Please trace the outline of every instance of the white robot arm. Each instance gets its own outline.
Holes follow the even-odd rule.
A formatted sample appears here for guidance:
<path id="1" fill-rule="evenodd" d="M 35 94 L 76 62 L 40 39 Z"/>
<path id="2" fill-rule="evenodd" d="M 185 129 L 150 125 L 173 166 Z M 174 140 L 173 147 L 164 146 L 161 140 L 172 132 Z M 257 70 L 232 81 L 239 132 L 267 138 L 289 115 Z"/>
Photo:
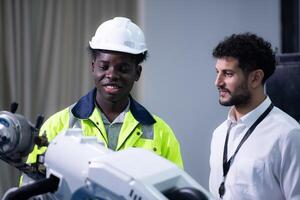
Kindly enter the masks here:
<path id="1" fill-rule="evenodd" d="M 53 199 L 72 200 L 92 199 L 111 200 L 175 200 L 208 200 L 212 199 L 209 193 L 185 172 L 174 164 L 150 151 L 139 148 L 131 148 L 116 152 L 108 149 L 94 137 L 84 137 L 81 129 L 69 129 L 62 132 L 49 144 L 45 154 L 43 164 L 46 169 L 46 173 L 44 177 L 36 171 L 39 176 L 31 176 L 33 182 L 15 190 L 7 192 L 3 200 L 26 198 L 45 193 Z M 21 152 L 30 152 L 32 149 L 32 144 L 35 140 L 32 132 L 33 126 L 29 125 L 30 128 L 18 132 L 11 126 L 25 119 L 16 117 L 16 114 L 6 112 L 0 112 L 0 139 L 1 137 L 0 146 L 1 158 L 6 161 L 10 158 L 10 165 L 16 158 L 16 154 L 24 156 Z M 9 142 L 4 142 L 3 137 L 9 138 Z M 13 139 L 19 137 L 18 142 Z M 26 150 L 23 149 L 24 145 Z"/>

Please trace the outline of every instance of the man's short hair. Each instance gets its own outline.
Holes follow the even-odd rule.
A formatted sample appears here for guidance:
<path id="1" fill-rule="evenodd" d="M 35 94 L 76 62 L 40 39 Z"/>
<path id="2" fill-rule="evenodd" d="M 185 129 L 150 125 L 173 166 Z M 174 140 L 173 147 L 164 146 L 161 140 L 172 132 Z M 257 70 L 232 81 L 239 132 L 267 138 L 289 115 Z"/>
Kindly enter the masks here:
<path id="1" fill-rule="evenodd" d="M 238 60 L 239 64 L 239 67 L 243 70 L 245 74 L 249 74 L 252 71 L 259 69 L 263 70 L 264 74 L 263 83 L 274 73 L 276 64 L 275 55 L 274 51 L 272 49 L 270 42 L 266 41 L 262 38 L 252 33 L 247 32 L 242 34 L 232 34 L 231 36 L 227 37 L 216 46 L 213 51 L 213 56 L 216 58 L 232 57 Z"/>

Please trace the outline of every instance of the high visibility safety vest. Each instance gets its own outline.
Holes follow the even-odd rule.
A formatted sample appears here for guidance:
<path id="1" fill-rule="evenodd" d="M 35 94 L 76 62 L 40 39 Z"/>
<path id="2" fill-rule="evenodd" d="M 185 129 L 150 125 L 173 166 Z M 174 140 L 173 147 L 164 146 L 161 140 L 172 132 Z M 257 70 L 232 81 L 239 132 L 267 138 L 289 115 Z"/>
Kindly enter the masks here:
<path id="1" fill-rule="evenodd" d="M 172 130 L 163 120 L 156 116 L 149 113 L 145 108 L 130 97 L 130 103 L 129 110 L 126 114 L 120 131 L 116 150 L 126 149 L 130 147 L 137 147 L 151 150 L 157 154 L 171 161 L 176 164 L 181 168 L 183 168 L 183 164 L 180 150 L 180 146 Z M 106 132 L 99 109 L 95 108 L 95 99 L 96 89 L 92 89 L 87 95 L 82 97 L 77 103 L 51 116 L 43 125 L 40 130 L 40 135 L 46 133 L 49 142 L 53 140 L 57 134 L 66 129 L 76 127 L 82 129 L 85 136 L 94 136 L 98 139 L 103 142 L 106 147 L 108 146 L 108 141 Z M 46 148 L 44 147 L 39 149 L 35 145 L 33 152 L 28 157 L 27 163 L 31 163 L 36 162 L 37 155 L 45 152 Z"/>

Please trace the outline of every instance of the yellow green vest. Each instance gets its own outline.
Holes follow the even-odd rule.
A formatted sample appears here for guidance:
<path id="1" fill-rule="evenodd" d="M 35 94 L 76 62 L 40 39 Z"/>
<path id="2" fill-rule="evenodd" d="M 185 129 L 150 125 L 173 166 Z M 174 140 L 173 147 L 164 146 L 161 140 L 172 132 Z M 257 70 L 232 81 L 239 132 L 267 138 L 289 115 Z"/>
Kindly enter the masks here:
<path id="1" fill-rule="evenodd" d="M 183 164 L 180 151 L 180 146 L 172 130 L 163 120 L 156 116 L 151 115 L 145 108 L 130 97 L 130 111 L 126 113 L 125 117 L 119 136 L 116 150 L 126 149 L 130 147 L 136 147 L 151 150 L 157 154 L 171 161 L 183 169 Z M 46 133 L 48 140 L 52 141 L 57 134 L 66 129 L 76 127 L 82 128 L 84 136 L 95 136 L 107 146 L 107 136 L 105 128 L 98 109 L 95 106 L 95 98 L 96 89 L 92 89 L 87 95 L 83 97 L 75 104 L 51 116 L 41 127 L 40 134 Z M 37 155 L 45 152 L 46 148 L 39 148 L 35 147 L 33 151 L 29 156 L 27 162 L 30 163 L 36 162 Z"/>

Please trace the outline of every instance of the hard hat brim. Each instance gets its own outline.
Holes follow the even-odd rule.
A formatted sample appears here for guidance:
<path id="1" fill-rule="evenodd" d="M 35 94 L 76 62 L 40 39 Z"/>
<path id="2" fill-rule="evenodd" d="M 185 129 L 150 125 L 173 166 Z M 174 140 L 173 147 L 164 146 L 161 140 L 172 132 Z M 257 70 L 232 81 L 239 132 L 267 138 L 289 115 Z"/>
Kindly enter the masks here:
<path id="1" fill-rule="evenodd" d="M 89 44 L 92 49 L 107 50 L 121 52 L 132 54 L 138 54 L 143 53 L 147 51 L 147 48 L 136 49 L 125 46 L 115 45 L 110 44 L 108 45 L 93 45 L 93 42 L 91 41 L 90 40 Z"/>

